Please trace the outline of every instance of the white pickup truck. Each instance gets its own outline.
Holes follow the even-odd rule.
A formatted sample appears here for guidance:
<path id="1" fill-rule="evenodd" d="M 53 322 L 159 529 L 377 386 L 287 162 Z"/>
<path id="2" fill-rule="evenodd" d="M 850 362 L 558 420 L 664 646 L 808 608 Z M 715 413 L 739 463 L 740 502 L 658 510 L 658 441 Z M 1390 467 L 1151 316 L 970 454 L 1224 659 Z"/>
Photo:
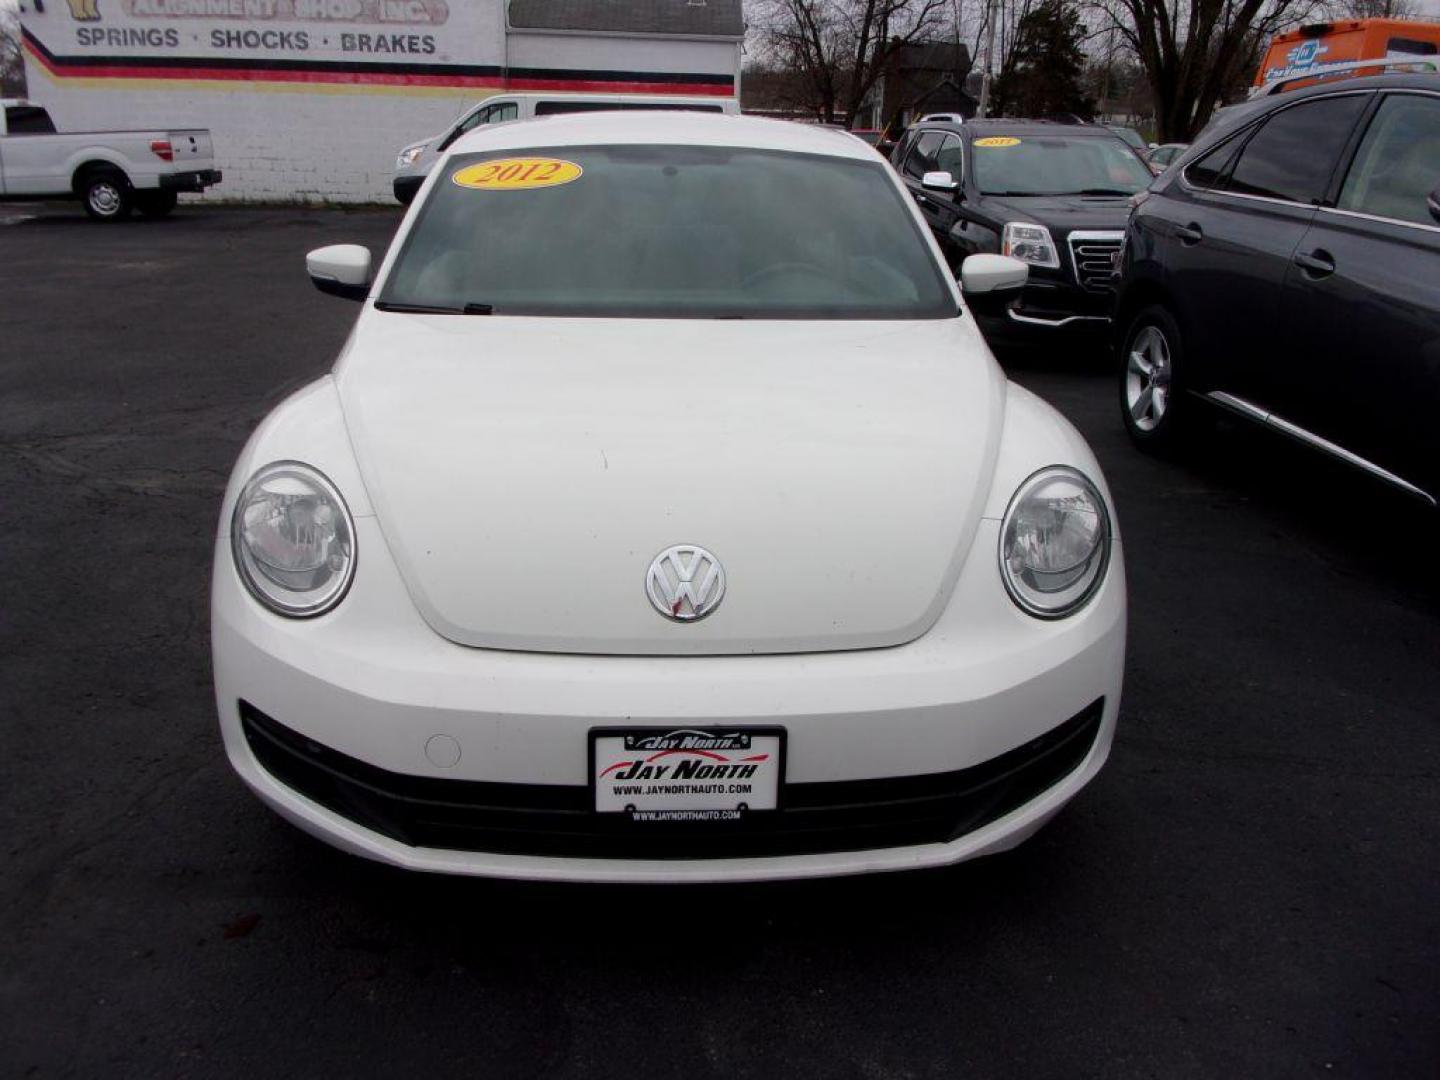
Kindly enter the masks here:
<path id="1" fill-rule="evenodd" d="M 79 198 L 92 220 L 119 221 L 136 209 L 148 217 L 162 217 L 175 208 L 178 192 L 198 192 L 221 181 L 221 172 L 215 169 L 210 131 L 204 129 L 58 133 L 45 108 L 22 99 L 0 99 L 0 201 Z"/>

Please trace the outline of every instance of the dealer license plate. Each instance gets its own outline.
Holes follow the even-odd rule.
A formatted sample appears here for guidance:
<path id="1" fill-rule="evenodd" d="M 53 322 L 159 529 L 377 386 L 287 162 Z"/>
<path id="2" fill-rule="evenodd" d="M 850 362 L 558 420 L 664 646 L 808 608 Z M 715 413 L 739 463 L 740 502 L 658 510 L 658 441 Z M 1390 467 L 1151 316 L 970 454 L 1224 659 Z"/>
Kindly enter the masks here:
<path id="1" fill-rule="evenodd" d="M 625 815 L 638 822 L 689 821 L 739 821 L 751 813 L 778 810 L 783 770 L 784 730 L 775 728 L 646 728 L 638 729 L 600 729 L 591 732 L 591 781 L 597 813 Z"/>

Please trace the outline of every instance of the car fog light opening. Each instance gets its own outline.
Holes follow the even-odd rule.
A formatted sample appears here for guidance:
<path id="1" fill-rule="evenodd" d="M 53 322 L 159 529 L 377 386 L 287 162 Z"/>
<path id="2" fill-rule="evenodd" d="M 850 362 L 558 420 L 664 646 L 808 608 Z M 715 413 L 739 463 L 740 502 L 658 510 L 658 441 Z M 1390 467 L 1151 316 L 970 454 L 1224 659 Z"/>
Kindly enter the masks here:
<path id="1" fill-rule="evenodd" d="M 1111 522 L 1099 489 L 1078 470 L 1056 465 L 1033 474 L 1020 487 L 1009 504 L 1001 528 L 999 561 L 1002 579 L 1011 598 L 1026 614 L 1045 619 L 1062 618 L 1080 609 L 1095 593 L 1104 579 L 1109 559 Z"/>
<path id="2" fill-rule="evenodd" d="M 256 472 L 242 490 L 232 515 L 231 534 L 233 556 L 239 574 L 252 595 L 266 607 L 279 614 L 296 618 L 316 616 L 329 610 L 341 601 L 353 578 L 356 559 L 353 520 L 337 488 L 320 471 L 298 462 L 284 461 L 268 464 Z"/>

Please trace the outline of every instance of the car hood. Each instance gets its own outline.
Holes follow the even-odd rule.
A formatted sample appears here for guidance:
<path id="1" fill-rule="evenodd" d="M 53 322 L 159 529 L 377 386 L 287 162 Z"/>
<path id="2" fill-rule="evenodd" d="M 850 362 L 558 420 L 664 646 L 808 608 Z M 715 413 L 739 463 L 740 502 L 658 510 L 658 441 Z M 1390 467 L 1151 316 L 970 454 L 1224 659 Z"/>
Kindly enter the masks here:
<path id="1" fill-rule="evenodd" d="M 1001 219 L 1032 221 L 1046 226 L 1054 233 L 1066 234 L 1074 230 L 1107 230 L 1124 231 L 1130 211 L 1130 198 L 1126 196 L 1076 196 L 1008 197 L 986 196 L 983 203 L 984 209 Z"/>
<path id="2" fill-rule="evenodd" d="M 894 645 L 918 637 L 938 618 L 976 530 L 998 451 L 1005 381 L 968 317 L 910 322 L 551 319 L 397 314 L 365 310 L 335 374 L 356 458 L 387 544 L 420 613 L 437 632 L 460 644 L 522 650 L 643 655 L 800 652 Z M 682 543 L 705 547 L 722 563 L 728 585 L 721 605 L 704 620 L 678 624 L 658 614 L 647 595 L 647 571 L 660 552 Z"/>

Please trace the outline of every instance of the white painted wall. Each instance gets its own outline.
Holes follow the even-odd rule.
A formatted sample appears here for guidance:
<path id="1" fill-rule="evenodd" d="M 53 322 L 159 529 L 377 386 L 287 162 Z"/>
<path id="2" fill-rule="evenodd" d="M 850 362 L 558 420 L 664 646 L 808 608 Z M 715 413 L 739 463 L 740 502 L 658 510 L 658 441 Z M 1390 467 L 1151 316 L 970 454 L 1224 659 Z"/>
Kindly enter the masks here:
<path id="1" fill-rule="evenodd" d="M 543 67 L 609 70 L 734 74 L 738 80 L 740 43 L 720 41 L 631 38 L 609 35 L 549 34 L 510 30 L 509 35 L 508 63 L 515 68 Z"/>
<path id="2" fill-rule="evenodd" d="M 514 34 L 506 41 L 503 0 L 205 0 L 49 0 L 38 13 L 32 0 L 21 0 L 21 20 L 32 39 L 25 52 L 29 96 L 49 109 L 61 131 L 173 126 L 210 128 L 224 179 L 205 199 L 351 202 L 390 201 L 395 154 L 405 145 L 436 133 L 473 103 L 503 90 L 505 70 L 514 68 L 708 74 L 739 78 L 739 44 L 701 40 L 658 40 L 599 35 Z M 354 44 L 359 34 L 400 36 L 425 42 L 426 52 L 410 57 L 358 52 Z M 341 76 L 333 65 L 379 62 L 405 65 L 383 76 L 397 81 L 377 86 L 369 74 Z M 304 71 L 276 72 L 275 63 L 305 64 Z M 424 85 L 404 85 L 412 72 L 423 72 Z M 303 82 L 315 70 L 324 81 Z M 42 60 L 33 43 L 49 52 Z"/>
<path id="3" fill-rule="evenodd" d="M 131 89 L 124 87 L 90 88 L 52 79 L 43 68 L 33 63 L 27 67 L 28 95 L 48 108 L 61 131 L 146 127 L 208 127 L 213 133 L 218 167 L 224 171 L 224 182 L 206 193 L 205 200 L 232 201 L 243 200 L 337 202 L 392 201 L 391 186 L 396 153 L 402 146 L 439 131 L 470 104 L 493 91 L 456 89 L 443 95 L 406 96 L 388 93 L 338 95 L 315 90 L 281 91 L 251 84 L 212 83 L 217 89 Z"/>

